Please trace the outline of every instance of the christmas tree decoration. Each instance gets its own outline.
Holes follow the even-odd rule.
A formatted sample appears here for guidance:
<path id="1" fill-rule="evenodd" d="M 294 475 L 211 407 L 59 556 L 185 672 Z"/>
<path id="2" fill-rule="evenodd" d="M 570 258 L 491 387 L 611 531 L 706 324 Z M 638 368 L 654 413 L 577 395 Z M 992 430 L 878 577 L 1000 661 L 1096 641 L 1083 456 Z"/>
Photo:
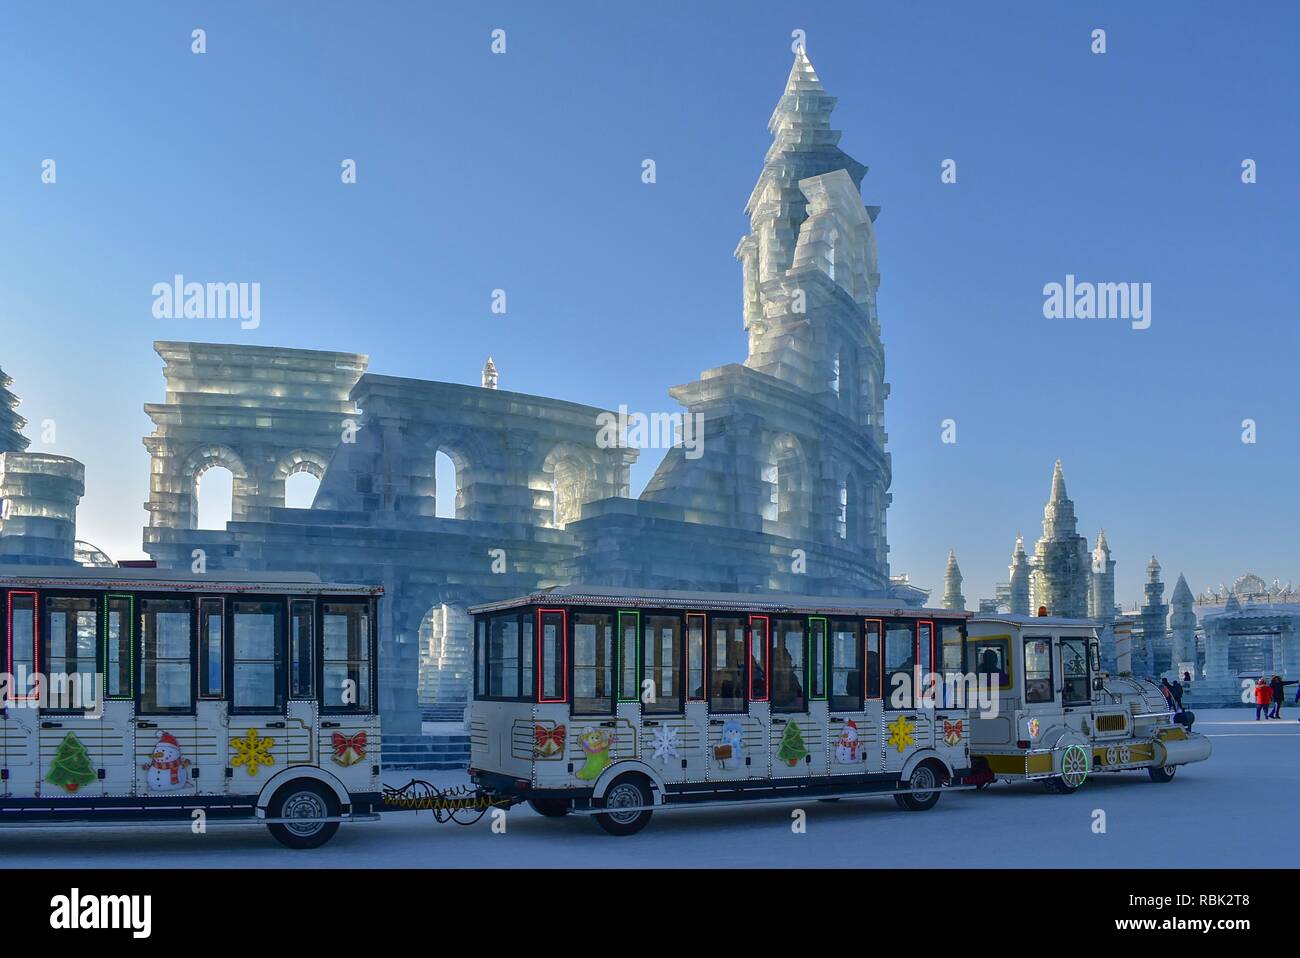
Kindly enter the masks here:
<path id="1" fill-rule="evenodd" d="M 332 734 L 333 761 L 340 766 L 349 767 L 363 760 L 366 756 L 365 747 L 367 743 L 367 732 L 361 731 L 351 736 L 347 736 L 337 732 Z"/>
<path id="2" fill-rule="evenodd" d="M 192 762 L 183 756 L 183 752 L 174 736 L 164 730 L 160 735 L 151 756 L 151 761 L 141 766 L 146 773 L 146 782 L 151 792 L 161 792 L 181 790 L 191 785 L 190 767 Z"/>
<path id="3" fill-rule="evenodd" d="M 789 766 L 793 767 L 806 758 L 809 754 L 804 742 L 800 728 L 796 722 L 790 721 L 786 725 L 778 751 L 777 758 L 785 762 Z"/>
<path id="4" fill-rule="evenodd" d="M 84 746 L 72 732 L 68 732 L 59 745 L 44 781 L 64 788 L 67 793 L 74 793 L 81 787 L 97 780 L 97 773 L 91 762 Z"/>
<path id="5" fill-rule="evenodd" d="M 890 732 L 888 744 L 894 746 L 899 753 L 905 752 L 907 747 L 915 743 L 915 724 L 909 721 L 906 715 L 900 714 L 895 721 L 887 726 Z"/>
<path id="6" fill-rule="evenodd" d="M 259 736 L 256 729 L 249 728 L 245 736 L 232 739 L 230 743 L 237 753 L 231 761 L 232 767 L 245 767 L 249 776 L 256 776 L 262 766 L 272 766 L 275 761 L 270 751 L 275 741 L 269 736 Z"/>
<path id="7" fill-rule="evenodd" d="M 613 734 L 600 729 L 593 728 L 582 734 L 579 739 L 579 743 L 586 756 L 586 760 L 582 768 L 577 773 L 578 778 L 588 781 L 593 781 L 611 764 L 611 758 L 609 753 L 613 740 Z"/>
<path id="8" fill-rule="evenodd" d="M 676 728 L 669 726 L 661 726 L 655 730 L 653 739 L 654 749 L 654 758 L 665 761 L 672 758 L 679 758 L 680 739 Z"/>

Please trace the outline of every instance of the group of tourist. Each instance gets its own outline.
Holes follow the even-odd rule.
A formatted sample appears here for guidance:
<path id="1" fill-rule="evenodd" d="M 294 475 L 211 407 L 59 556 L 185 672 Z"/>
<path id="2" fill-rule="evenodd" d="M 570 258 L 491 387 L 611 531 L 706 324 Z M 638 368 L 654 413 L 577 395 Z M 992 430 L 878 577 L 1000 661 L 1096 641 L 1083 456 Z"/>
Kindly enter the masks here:
<path id="1" fill-rule="evenodd" d="M 1273 675 L 1270 681 L 1261 676 L 1256 682 L 1254 689 L 1256 708 L 1256 721 L 1260 720 L 1261 716 L 1266 719 L 1281 719 L 1281 711 L 1286 685 L 1298 684 L 1299 680 L 1284 681 L 1279 675 Z M 1300 689 L 1297 689 L 1297 702 L 1300 702 Z"/>

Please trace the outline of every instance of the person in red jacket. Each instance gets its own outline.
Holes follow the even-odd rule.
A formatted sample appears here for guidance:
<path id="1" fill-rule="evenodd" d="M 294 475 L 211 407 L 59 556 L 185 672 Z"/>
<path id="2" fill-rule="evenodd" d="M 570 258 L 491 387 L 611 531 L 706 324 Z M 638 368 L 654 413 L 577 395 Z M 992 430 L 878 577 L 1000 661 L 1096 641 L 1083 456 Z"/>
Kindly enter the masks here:
<path id="1" fill-rule="evenodd" d="M 1256 720 L 1260 720 L 1262 714 L 1267 717 L 1272 698 L 1272 689 L 1262 676 L 1257 680 L 1254 691 L 1256 704 Z"/>

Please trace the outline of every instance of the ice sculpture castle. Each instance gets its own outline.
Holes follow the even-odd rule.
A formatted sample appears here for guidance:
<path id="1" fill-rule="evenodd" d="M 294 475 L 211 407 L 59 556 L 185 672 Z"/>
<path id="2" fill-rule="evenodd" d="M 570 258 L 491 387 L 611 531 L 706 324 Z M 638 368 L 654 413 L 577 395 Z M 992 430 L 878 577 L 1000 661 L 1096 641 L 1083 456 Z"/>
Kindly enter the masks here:
<path id="1" fill-rule="evenodd" d="M 887 597 L 918 605 L 925 593 L 890 578 L 886 526 L 891 470 L 882 415 L 888 392 L 876 305 L 879 278 L 873 222 L 879 209 L 864 206 L 859 190 L 867 168 L 843 152 L 830 118 L 835 103 L 801 49 L 768 125 L 772 141 L 746 208 L 751 226 L 735 251 L 742 270 L 742 317 L 749 344 L 744 362 L 716 367 L 668 391 L 703 427 L 699 457 L 671 448 L 640 498 L 629 496 L 629 472 L 638 450 L 597 441 L 608 410 L 501 389 L 502 373 L 490 359 L 475 386 L 372 374 L 365 355 L 240 345 L 157 342 L 167 391 L 162 402 L 145 405 L 155 429 L 144 441 L 151 458 L 144 549 L 163 568 L 189 568 L 200 553 L 208 570 L 309 570 L 328 580 L 379 583 L 387 590 L 380 626 L 380 703 L 387 735 L 420 731 L 420 697 L 456 711 L 467 696 L 469 651 L 466 606 L 560 584 Z M 218 466 L 233 476 L 233 510 L 224 530 L 197 529 L 199 480 Z M 42 510 L 59 498 L 65 543 L 43 543 L 37 551 L 71 562 L 78 475 L 42 477 Z M 302 471 L 321 480 L 311 509 L 285 508 L 285 483 Z M 11 447 L 24 443 L 8 392 L 1 392 L 0 417 Z M 439 488 L 434 460 L 442 452 L 455 464 L 454 488 Z M 17 450 L 3 474 L 77 468 L 21 461 Z M 18 510 L 33 504 L 29 483 L 5 487 Z"/>

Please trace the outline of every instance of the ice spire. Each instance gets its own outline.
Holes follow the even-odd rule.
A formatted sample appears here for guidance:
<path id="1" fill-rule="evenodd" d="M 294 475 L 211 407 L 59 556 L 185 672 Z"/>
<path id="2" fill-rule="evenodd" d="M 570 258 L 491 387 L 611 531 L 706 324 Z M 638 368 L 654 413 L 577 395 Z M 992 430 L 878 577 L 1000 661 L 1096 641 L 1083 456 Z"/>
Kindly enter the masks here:
<path id="1" fill-rule="evenodd" d="M 29 441 L 21 432 L 27 421 L 15 411 L 22 401 L 8 390 L 13 380 L 0 369 L 0 453 L 8 451 L 23 451 L 28 447 Z"/>
<path id="2" fill-rule="evenodd" d="M 1028 615 L 1030 602 L 1030 566 L 1024 547 L 1023 535 L 1017 535 L 1009 572 L 1010 582 L 1010 607 L 1013 614 Z"/>
<path id="3" fill-rule="evenodd" d="M 965 599 L 961 591 L 963 578 L 956 559 L 954 551 L 950 550 L 944 577 L 944 584 L 943 607 L 949 610 L 965 610 Z"/>
<path id="4" fill-rule="evenodd" d="M 1068 499 L 1061 460 L 1057 459 L 1055 463 L 1050 497 L 1045 507 L 1043 520 L 1044 538 L 1048 540 L 1062 539 L 1076 535 L 1077 522 L 1072 501 Z"/>
<path id="5" fill-rule="evenodd" d="M 494 389 L 498 389 L 498 371 L 491 356 L 489 356 L 482 370 L 481 377 L 481 384 L 483 388 Z"/>
<path id="6" fill-rule="evenodd" d="M 1180 573 L 1171 598 L 1169 620 L 1169 631 L 1171 638 L 1171 667 L 1180 672 L 1184 670 L 1196 672 L 1196 654 L 1195 631 L 1197 621 L 1194 609 L 1194 597 L 1183 575 Z"/>

